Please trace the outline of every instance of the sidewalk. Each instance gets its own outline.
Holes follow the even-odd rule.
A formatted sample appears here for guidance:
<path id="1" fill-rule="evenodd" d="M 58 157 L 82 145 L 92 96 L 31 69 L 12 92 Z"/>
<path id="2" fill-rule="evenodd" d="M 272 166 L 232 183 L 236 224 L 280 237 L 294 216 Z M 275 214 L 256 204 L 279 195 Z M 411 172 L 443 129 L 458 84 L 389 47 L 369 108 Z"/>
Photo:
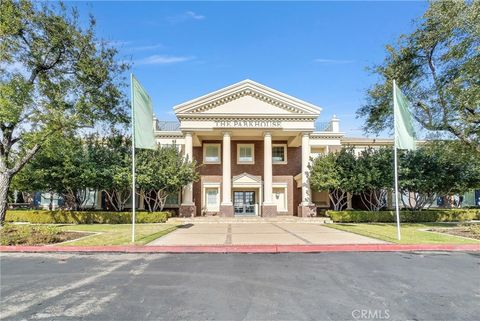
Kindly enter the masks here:
<path id="1" fill-rule="evenodd" d="M 155 240 L 148 244 L 148 246 L 194 246 L 199 245 L 203 246 L 208 245 L 304 245 L 308 244 L 323 245 L 346 244 L 384 244 L 388 242 L 364 236 L 327 227 L 323 224 L 313 223 L 281 222 L 240 222 L 234 221 L 227 223 L 202 224 L 202 223 L 185 224 L 174 231 Z"/>

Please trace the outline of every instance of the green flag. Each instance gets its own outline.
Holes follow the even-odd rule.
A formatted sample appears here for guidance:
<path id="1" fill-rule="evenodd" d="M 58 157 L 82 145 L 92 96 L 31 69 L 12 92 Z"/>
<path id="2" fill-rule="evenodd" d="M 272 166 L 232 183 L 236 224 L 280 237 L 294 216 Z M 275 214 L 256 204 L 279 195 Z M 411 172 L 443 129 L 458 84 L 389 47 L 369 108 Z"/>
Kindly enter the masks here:
<path id="1" fill-rule="evenodd" d="M 415 134 L 413 125 L 412 121 L 412 117 L 410 113 L 410 103 L 400 90 L 396 85 L 395 80 L 393 83 L 394 111 L 395 140 L 395 148 L 399 149 L 416 150 L 415 141 Z"/>
<path id="2" fill-rule="evenodd" d="M 154 135 L 152 103 L 150 97 L 141 85 L 132 74 L 131 76 L 132 104 L 132 119 L 134 147 L 136 148 L 151 149 L 155 149 L 156 145 Z"/>

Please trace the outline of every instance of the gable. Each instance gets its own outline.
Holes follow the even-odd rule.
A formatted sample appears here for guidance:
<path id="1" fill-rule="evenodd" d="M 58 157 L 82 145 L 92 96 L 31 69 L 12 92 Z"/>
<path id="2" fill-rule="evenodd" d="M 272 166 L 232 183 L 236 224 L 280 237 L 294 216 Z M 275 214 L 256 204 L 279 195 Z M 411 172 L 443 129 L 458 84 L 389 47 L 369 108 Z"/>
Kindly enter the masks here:
<path id="1" fill-rule="evenodd" d="M 288 114 L 297 113 L 292 110 L 288 110 L 283 108 L 280 108 L 262 100 L 248 95 L 244 95 L 237 99 L 231 100 L 210 109 L 206 109 L 203 113 L 208 114 L 236 114 L 240 113 L 245 114 Z"/>
<path id="2" fill-rule="evenodd" d="M 246 80 L 241 82 L 179 105 L 174 108 L 175 112 L 177 116 L 186 115 L 193 116 L 191 115 L 206 114 L 210 115 L 217 114 L 224 114 L 229 115 L 236 114 L 259 115 L 287 115 L 289 114 L 311 116 L 318 116 L 321 109 L 311 104 L 257 83 L 250 80 Z"/>
<path id="3" fill-rule="evenodd" d="M 255 176 L 245 173 L 238 175 L 233 177 L 233 183 L 250 184 L 260 183 L 261 182 L 261 178 L 257 176 Z"/>

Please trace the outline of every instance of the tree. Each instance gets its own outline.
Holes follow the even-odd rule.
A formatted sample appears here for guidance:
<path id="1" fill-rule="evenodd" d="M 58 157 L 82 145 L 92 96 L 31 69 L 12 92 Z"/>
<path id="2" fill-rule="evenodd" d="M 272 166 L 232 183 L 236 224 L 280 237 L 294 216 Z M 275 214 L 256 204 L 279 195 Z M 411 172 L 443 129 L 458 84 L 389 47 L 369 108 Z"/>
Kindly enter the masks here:
<path id="1" fill-rule="evenodd" d="M 370 148 L 361 152 L 361 153 L 357 159 L 355 169 L 352 174 L 355 185 L 355 192 L 360 195 L 360 198 L 363 204 L 368 210 L 377 211 L 387 206 L 387 194 L 389 190 L 391 190 L 393 183 L 393 152 L 391 148 L 384 148 L 376 149 Z"/>
<path id="2" fill-rule="evenodd" d="M 87 29 L 80 27 L 76 10 L 70 12 L 62 5 L 38 4 L 25 0 L 18 1 L 2 0 L 0 4 L 0 194 L 0 225 L 4 221 L 6 210 L 7 194 L 12 179 L 32 158 L 54 133 L 67 136 L 78 132 L 80 128 L 93 127 L 100 123 L 114 123 L 127 121 L 126 104 L 121 89 L 124 80 L 121 76 L 128 66 L 115 60 L 117 51 L 106 43 L 95 38 L 94 32 L 95 20 L 91 17 Z"/>
<path id="3" fill-rule="evenodd" d="M 101 170 L 101 161 L 98 157 L 99 153 L 92 153 L 98 139 L 98 135 L 94 134 L 84 138 L 72 137 L 61 137 L 61 139 L 54 140 L 44 145 L 30 162 L 26 164 L 18 174 L 13 178 L 11 187 L 22 192 L 31 192 L 38 191 L 56 193 L 62 196 L 66 208 L 74 210 L 84 209 L 87 201 L 91 194 L 91 190 L 95 194 L 99 187 L 98 181 Z"/>
<path id="4" fill-rule="evenodd" d="M 330 200 L 333 204 L 334 210 L 342 210 L 347 204 L 347 193 L 355 190 L 354 180 L 352 179 L 355 172 L 355 156 L 352 148 L 344 148 L 338 152 L 322 155 L 312 160 L 311 164 L 309 166 L 309 178 L 311 188 L 316 191 L 328 191 Z"/>
<path id="5" fill-rule="evenodd" d="M 379 76 L 379 80 L 367 93 L 367 103 L 357 111 L 357 116 L 366 118 L 364 129 L 368 132 L 377 134 L 386 129 L 393 128 L 392 83 L 394 78 L 412 103 L 414 119 L 427 130 L 440 134 L 447 133 L 480 151 L 480 50 L 480 1 L 432 1 L 429 8 L 417 23 L 417 30 L 410 34 L 401 36 L 396 45 L 387 45 L 387 57 L 383 63 L 372 68 L 373 73 Z"/>
<path id="6" fill-rule="evenodd" d="M 131 152 L 131 139 L 117 133 L 115 133 L 110 136 L 101 139 L 97 139 L 95 143 L 91 145 L 91 149 L 96 158 L 96 165 L 95 169 L 96 175 L 96 187 L 104 192 L 111 206 L 117 211 L 123 211 L 128 201 L 132 196 L 132 176 L 131 167 L 132 161 Z"/>
<path id="7" fill-rule="evenodd" d="M 402 201 L 407 208 L 418 210 L 431 206 L 437 196 L 445 196 L 455 194 L 462 194 L 469 190 L 480 187 L 480 154 L 472 147 L 466 146 L 460 142 L 444 141 L 436 141 L 423 146 L 416 151 L 402 152 L 400 155 L 399 165 L 400 163 L 399 175 L 400 192 L 403 194 Z"/>
<path id="8" fill-rule="evenodd" d="M 163 210 L 166 200 L 169 195 L 178 193 L 182 188 L 188 184 L 198 180 L 198 173 L 196 169 L 196 162 L 184 158 L 180 153 L 177 146 L 167 146 L 152 150 L 139 150 L 136 163 L 137 173 L 137 177 L 136 181 L 139 189 L 144 195 L 149 211 Z"/>

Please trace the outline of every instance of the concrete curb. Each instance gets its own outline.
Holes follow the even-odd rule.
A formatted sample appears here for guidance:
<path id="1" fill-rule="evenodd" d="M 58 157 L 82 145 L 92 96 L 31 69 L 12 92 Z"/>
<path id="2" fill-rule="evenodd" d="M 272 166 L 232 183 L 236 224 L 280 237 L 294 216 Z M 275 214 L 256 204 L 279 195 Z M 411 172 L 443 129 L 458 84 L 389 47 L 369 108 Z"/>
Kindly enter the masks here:
<path id="1" fill-rule="evenodd" d="M 216 245 L 182 246 L 79 246 L 0 246 L 0 252 L 6 253 L 19 252 L 27 253 L 54 252 L 111 253 L 291 253 L 347 252 L 388 252 L 435 251 L 453 251 L 480 252 L 480 244 L 467 244 L 463 245 L 449 244 L 370 244 L 351 245 L 349 244 L 335 245 L 311 245 Z"/>

